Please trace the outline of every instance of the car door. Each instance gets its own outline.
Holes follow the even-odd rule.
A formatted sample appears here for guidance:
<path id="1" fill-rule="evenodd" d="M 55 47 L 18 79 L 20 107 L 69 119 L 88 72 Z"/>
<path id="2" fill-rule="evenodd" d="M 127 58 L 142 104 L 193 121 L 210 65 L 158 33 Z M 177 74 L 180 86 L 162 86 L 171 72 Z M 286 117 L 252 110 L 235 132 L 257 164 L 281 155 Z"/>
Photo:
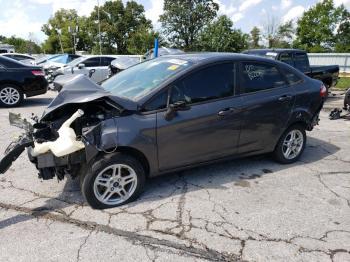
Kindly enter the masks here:
<path id="1" fill-rule="evenodd" d="M 234 96 L 235 70 L 235 66 L 233 62 L 228 62 L 209 66 L 190 73 L 182 79 L 177 81 L 170 86 L 169 105 L 181 101 L 185 102 L 187 107 L 186 110 L 176 112 L 173 118 L 169 119 L 166 118 L 167 111 L 162 111 L 157 113 L 157 138 L 159 169 L 165 170 L 216 159 L 229 155 L 235 154 L 237 150 L 237 146 L 240 129 L 240 118 L 239 109 L 241 105 L 241 99 Z"/>
<path id="2" fill-rule="evenodd" d="M 309 75 L 311 74 L 311 70 L 308 57 L 306 53 L 304 52 L 295 52 L 293 55 L 294 63 L 294 67 L 304 73 L 304 74 Z"/>
<path id="3" fill-rule="evenodd" d="M 260 152 L 268 152 L 272 150 L 285 129 L 292 111 L 292 109 L 295 99 L 294 85 L 288 85 L 284 76 L 275 64 L 266 63 L 251 61 L 242 61 L 240 68 L 240 90 L 243 103 L 242 111 L 241 115 L 243 119 L 241 129 L 241 133 L 238 146 L 240 154 L 246 154 Z"/>
<path id="4" fill-rule="evenodd" d="M 101 63 L 101 67 L 99 68 L 100 74 L 99 76 L 100 78 L 98 82 L 102 81 L 108 78 L 109 72 L 109 67 L 112 61 L 116 59 L 115 57 L 102 57 Z"/>
<path id="5" fill-rule="evenodd" d="M 294 65 L 293 56 L 291 52 L 283 52 L 279 55 L 279 59 L 278 60 L 287 64 L 293 67 L 294 67 Z"/>
<path id="6" fill-rule="evenodd" d="M 88 58 L 78 65 L 78 67 L 79 68 L 74 68 L 74 73 L 77 74 L 83 74 L 89 77 L 94 81 L 97 82 L 100 78 L 99 68 L 101 63 L 101 57 L 97 56 L 93 57 Z M 80 68 L 79 67 L 82 64 L 84 64 L 84 67 Z"/>

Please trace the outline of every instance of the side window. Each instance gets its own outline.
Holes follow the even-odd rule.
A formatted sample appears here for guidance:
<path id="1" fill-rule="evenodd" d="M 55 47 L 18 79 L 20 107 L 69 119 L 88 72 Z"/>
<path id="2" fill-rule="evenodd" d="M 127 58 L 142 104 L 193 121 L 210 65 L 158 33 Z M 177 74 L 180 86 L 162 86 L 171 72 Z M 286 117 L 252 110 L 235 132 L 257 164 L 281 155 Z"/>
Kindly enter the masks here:
<path id="1" fill-rule="evenodd" d="M 294 66 L 292 55 L 291 53 L 281 53 L 279 61 L 280 60 L 282 62 L 283 62 L 289 65 Z"/>
<path id="2" fill-rule="evenodd" d="M 281 68 L 281 69 L 287 80 L 289 84 L 294 84 L 298 83 L 302 81 L 302 78 L 296 74 L 296 73 L 292 71 L 287 68 L 283 68 L 285 67 Z"/>
<path id="3" fill-rule="evenodd" d="M 94 58 L 90 58 L 84 61 L 85 66 L 88 67 L 96 67 L 100 66 L 100 62 L 101 58 L 99 57 L 92 57 Z"/>
<path id="4" fill-rule="evenodd" d="M 190 104 L 200 102 L 231 96 L 234 94 L 234 63 L 225 63 L 211 66 L 200 70 L 193 73 L 181 80 L 176 83 L 172 86 L 171 103 L 182 100 Z"/>
<path id="5" fill-rule="evenodd" d="M 25 56 L 17 55 L 14 55 L 14 58 L 19 61 L 29 59 Z"/>
<path id="6" fill-rule="evenodd" d="M 167 89 L 163 91 L 162 92 L 151 99 L 145 104 L 142 111 L 144 112 L 157 110 L 166 108 L 167 107 L 168 93 L 168 89 Z"/>
<path id="7" fill-rule="evenodd" d="M 114 59 L 115 61 L 115 58 L 109 57 L 103 57 L 102 60 L 101 66 L 109 66 Z"/>
<path id="8" fill-rule="evenodd" d="M 242 82 L 241 84 L 243 88 L 245 93 L 255 92 L 284 86 L 286 83 L 282 75 L 274 65 L 252 62 L 242 62 L 242 76 L 241 78 Z"/>
<path id="9" fill-rule="evenodd" d="M 301 71 L 301 72 L 305 72 L 309 70 L 309 65 L 308 58 L 306 53 L 295 53 L 294 56 L 295 67 Z"/>

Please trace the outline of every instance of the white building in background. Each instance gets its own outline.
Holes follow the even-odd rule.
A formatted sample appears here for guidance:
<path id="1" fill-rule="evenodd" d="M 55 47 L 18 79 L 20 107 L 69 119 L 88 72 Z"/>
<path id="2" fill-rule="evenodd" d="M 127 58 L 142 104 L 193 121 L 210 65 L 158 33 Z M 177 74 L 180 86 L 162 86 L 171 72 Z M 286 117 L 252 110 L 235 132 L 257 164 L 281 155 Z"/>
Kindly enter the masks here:
<path id="1" fill-rule="evenodd" d="M 308 53 L 309 60 L 311 65 L 339 65 L 340 71 L 342 73 L 350 73 L 350 53 Z"/>
<path id="2" fill-rule="evenodd" d="M 15 47 L 13 45 L 5 44 L 0 43 L 0 53 L 14 53 L 15 51 Z"/>

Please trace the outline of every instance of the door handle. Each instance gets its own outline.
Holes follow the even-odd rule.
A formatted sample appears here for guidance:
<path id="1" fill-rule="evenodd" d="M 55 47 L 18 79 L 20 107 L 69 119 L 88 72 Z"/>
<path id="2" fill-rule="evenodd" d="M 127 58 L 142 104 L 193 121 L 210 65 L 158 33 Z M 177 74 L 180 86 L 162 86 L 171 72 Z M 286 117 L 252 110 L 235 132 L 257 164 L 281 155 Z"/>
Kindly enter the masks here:
<path id="1" fill-rule="evenodd" d="M 218 116 L 225 116 L 231 114 L 235 111 L 235 108 L 227 108 L 223 109 L 218 112 Z"/>
<path id="2" fill-rule="evenodd" d="M 280 97 L 279 96 L 278 101 L 285 102 L 283 101 L 288 101 L 292 100 L 293 97 L 290 95 L 284 95 Z"/>

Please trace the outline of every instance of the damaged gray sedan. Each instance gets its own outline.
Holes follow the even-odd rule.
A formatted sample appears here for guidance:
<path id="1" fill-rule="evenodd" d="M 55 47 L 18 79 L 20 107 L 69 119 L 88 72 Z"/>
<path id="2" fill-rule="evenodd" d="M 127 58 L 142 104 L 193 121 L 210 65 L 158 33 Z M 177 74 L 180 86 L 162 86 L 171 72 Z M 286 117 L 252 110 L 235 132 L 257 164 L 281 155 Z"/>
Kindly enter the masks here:
<path id="1" fill-rule="evenodd" d="M 4 174 L 21 153 L 26 149 L 30 160 L 39 171 L 39 177 L 45 180 L 56 177 L 60 180 L 69 175 L 79 179 L 83 196 L 92 207 L 100 209 L 118 206 L 134 200 L 139 196 L 148 177 L 183 169 L 232 157 L 240 157 L 271 152 L 280 163 L 291 163 L 296 161 L 303 152 L 306 141 L 305 130 L 311 130 L 316 125 L 326 91 L 321 82 L 309 78 L 287 65 L 266 59 L 243 55 L 214 53 L 216 54 L 191 54 L 162 57 L 136 65 L 110 78 L 100 86 L 94 83 L 83 75 L 77 75 L 67 80 L 62 90 L 46 109 L 41 118 L 33 117 L 31 122 L 21 119 L 19 115 L 10 114 L 10 123 L 25 130 L 24 134 L 8 146 L 0 163 L 0 173 Z"/>

